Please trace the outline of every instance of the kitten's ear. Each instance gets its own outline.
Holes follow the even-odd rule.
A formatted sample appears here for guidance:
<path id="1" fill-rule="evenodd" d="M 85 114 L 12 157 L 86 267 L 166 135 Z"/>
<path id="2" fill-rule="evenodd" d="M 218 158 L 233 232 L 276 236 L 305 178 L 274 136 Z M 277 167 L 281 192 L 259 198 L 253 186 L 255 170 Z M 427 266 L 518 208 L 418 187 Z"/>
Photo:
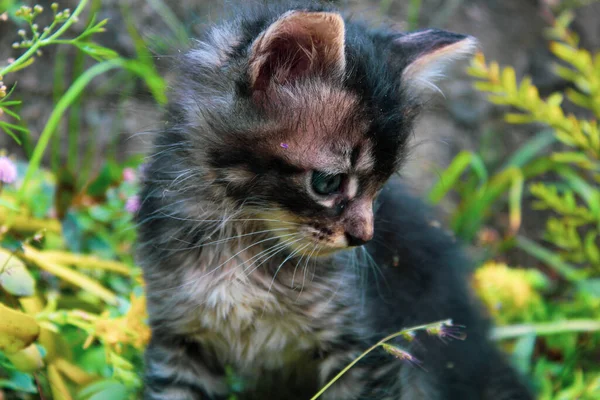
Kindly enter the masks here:
<path id="1" fill-rule="evenodd" d="M 478 44 L 477 40 L 473 37 L 435 29 L 429 29 L 410 33 L 395 38 L 393 45 L 395 56 L 400 57 L 403 65 L 402 81 L 409 91 L 419 93 L 428 88 L 437 89 L 435 83 L 443 78 L 446 68 L 456 60 L 470 56 L 476 51 Z"/>
<path id="2" fill-rule="evenodd" d="M 343 74 L 345 67 L 345 59 L 344 46 L 345 39 L 344 22 L 341 16 L 335 13 L 325 12 L 314 12 L 292 11 L 285 14 L 271 25 L 255 41 L 252 46 L 249 62 L 249 70 L 252 89 L 263 91 L 273 82 L 280 84 L 292 81 L 302 76 L 311 74 L 327 76 L 334 74 Z"/>

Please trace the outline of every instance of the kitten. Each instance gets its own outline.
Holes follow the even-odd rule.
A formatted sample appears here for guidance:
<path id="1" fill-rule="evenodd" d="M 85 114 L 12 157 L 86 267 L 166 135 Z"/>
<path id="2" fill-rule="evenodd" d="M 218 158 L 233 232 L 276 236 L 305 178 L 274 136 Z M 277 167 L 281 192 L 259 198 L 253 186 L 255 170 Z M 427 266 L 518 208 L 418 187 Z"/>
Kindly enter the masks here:
<path id="1" fill-rule="evenodd" d="M 420 108 L 420 93 L 438 78 L 445 64 L 473 52 L 476 42 L 470 37 L 433 29 L 410 33 L 369 29 L 327 7 L 305 3 L 299 6 L 263 5 L 215 28 L 179 61 L 179 81 L 174 88 L 164 131 L 157 136 L 143 187 L 139 224 L 139 258 L 144 271 L 152 336 L 147 353 L 145 400 L 227 399 L 232 393 L 231 376 L 236 376 L 236 399 L 309 399 L 356 356 L 382 338 L 405 327 L 451 318 L 465 329 L 466 340 L 449 342 L 421 333 L 411 342 L 396 340 L 392 343 L 410 352 L 421 363 L 419 367 L 377 349 L 351 369 L 322 395 L 322 399 L 429 399 L 531 399 L 530 394 L 487 338 L 487 323 L 469 293 L 465 272 L 469 262 L 453 239 L 429 220 L 428 212 L 397 183 L 385 183 L 402 165 L 411 128 Z"/>

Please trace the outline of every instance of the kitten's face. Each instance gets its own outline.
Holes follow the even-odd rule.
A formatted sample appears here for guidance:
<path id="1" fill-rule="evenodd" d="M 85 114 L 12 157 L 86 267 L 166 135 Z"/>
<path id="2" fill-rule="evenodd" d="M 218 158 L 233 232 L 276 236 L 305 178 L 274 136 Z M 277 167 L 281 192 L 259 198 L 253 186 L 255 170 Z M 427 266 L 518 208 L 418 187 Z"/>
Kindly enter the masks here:
<path id="1" fill-rule="evenodd" d="M 379 137 L 367 111 L 354 93 L 338 85 L 318 79 L 309 79 L 293 85 L 272 88 L 268 103 L 260 105 L 260 109 L 268 123 L 255 132 L 239 137 L 219 152 L 219 175 L 229 177 L 225 192 L 239 203 L 250 218 L 265 219 L 265 225 L 279 235 L 299 254 L 323 255 L 352 246 L 362 245 L 373 237 L 373 203 L 378 191 L 396 168 L 402 144 L 401 140 L 383 140 Z M 226 160 L 231 160 L 233 166 L 223 169 Z"/>
<path id="2" fill-rule="evenodd" d="M 257 178 L 263 180 L 249 196 L 268 196 L 272 207 L 276 209 L 260 213 L 261 218 L 274 219 L 267 224 L 274 228 L 290 228 L 299 234 L 290 238 L 291 247 L 302 253 L 326 254 L 332 251 L 363 244 L 373 237 L 373 202 L 378 190 L 393 171 L 393 165 L 389 165 L 387 170 L 382 170 L 376 159 L 375 152 L 376 145 L 368 115 L 356 96 L 345 89 L 320 81 L 311 81 L 302 85 L 274 90 L 270 101 L 275 107 L 268 106 L 268 112 L 274 123 L 273 131 L 264 133 L 252 149 L 259 158 L 277 160 L 272 164 L 280 170 L 269 171 Z"/>
<path id="3" fill-rule="evenodd" d="M 393 36 L 383 45 L 381 36 L 356 39 L 356 44 L 346 42 L 346 30 L 344 20 L 337 13 L 323 12 L 291 11 L 279 17 L 252 41 L 242 65 L 248 84 L 229 121 L 227 117 L 210 126 L 223 125 L 222 132 L 215 132 L 216 141 L 203 141 L 201 151 L 208 154 L 205 177 L 212 185 L 214 200 L 231 202 L 244 218 L 260 220 L 290 248 L 300 255 L 320 255 L 363 244 L 372 239 L 374 230 L 373 201 L 384 183 L 399 166 L 415 109 L 410 87 L 404 84 L 403 79 L 422 83 L 429 72 L 430 64 L 462 50 L 452 51 L 451 47 L 461 43 L 468 48 L 473 45 L 465 37 L 438 31 L 426 31 L 411 35 Z M 227 61 L 220 58 L 226 51 L 214 51 L 216 61 L 211 67 L 216 69 L 229 68 Z M 239 124 L 233 115 L 243 115 Z M 217 31 L 220 42 L 226 35 Z"/>

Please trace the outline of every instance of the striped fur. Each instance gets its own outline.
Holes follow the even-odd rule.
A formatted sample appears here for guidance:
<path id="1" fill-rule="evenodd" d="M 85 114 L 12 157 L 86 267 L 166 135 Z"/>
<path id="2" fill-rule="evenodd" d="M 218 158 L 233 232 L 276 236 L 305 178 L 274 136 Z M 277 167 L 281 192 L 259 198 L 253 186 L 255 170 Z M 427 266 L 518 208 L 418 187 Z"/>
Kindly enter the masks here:
<path id="1" fill-rule="evenodd" d="M 178 61 L 178 80 L 174 85 L 164 130 L 157 136 L 144 181 L 139 216 L 139 261 L 144 270 L 152 339 L 146 354 L 146 400 L 226 399 L 234 393 L 238 399 L 308 399 L 359 354 L 381 338 L 404 327 L 449 318 L 466 327 L 467 341 L 446 343 L 424 334 L 412 342 L 395 342 L 422 361 L 422 368 L 406 363 L 378 350 L 366 357 L 322 395 L 325 400 L 418 400 L 531 398 L 497 350 L 487 340 L 487 323 L 466 288 L 465 266 L 468 262 L 451 236 L 430 223 L 428 212 L 396 183 L 385 183 L 401 166 L 412 124 L 420 107 L 419 94 L 426 80 L 434 79 L 441 65 L 472 49 L 473 38 L 432 30 L 411 34 L 368 29 L 329 8 L 314 4 L 280 4 L 259 6 L 215 27 Z M 311 186 L 314 172 L 343 175 L 339 189 L 323 196 Z M 353 249 L 349 246 L 371 240 L 368 244 Z"/>

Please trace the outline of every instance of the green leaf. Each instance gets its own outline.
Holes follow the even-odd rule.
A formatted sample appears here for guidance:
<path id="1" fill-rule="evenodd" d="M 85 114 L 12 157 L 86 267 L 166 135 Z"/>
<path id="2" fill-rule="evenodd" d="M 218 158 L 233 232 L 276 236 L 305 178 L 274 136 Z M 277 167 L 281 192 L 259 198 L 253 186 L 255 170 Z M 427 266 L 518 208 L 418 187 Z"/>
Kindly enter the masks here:
<path id="1" fill-rule="evenodd" d="M 115 380 L 107 379 L 99 381 L 90 384 L 78 392 L 75 399 L 80 400 L 104 400 L 108 399 L 115 400 L 128 400 L 130 393 L 126 386 Z"/>
<path id="2" fill-rule="evenodd" d="M 600 251 L 597 244 L 596 240 L 598 237 L 598 233 L 593 231 L 589 231 L 586 235 L 584 242 L 584 249 L 586 256 L 592 263 L 597 265 L 600 264 Z"/>
<path id="3" fill-rule="evenodd" d="M 587 181 L 582 178 L 572 169 L 566 166 L 562 166 L 556 170 L 559 174 L 579 196 L 584 199 L 587 205 L 594 216 L 600 220 L 600 190 L 596 187 L 591 186 Z"/>
<path id="4" fill-rule="evenodd" d="M 507 123 L 514 124 L 528 124 L 536 121 L 536 117 L 529 114 L 517 113 L 507 113 L 504 115 L 504 119 Z"/>
<path id="5" fill-rule="evenodd" d="M 594 278 L 592 279 L 587 279 L 578 283 L 577 288 L 581 291 L 588 294 L 598 298 L 600 298 L 600 278 Z"/>
<path id="6" fill-rule="evenodd" d="M 91 57 L 98 61 L 102 61 L 114 59 L 119 56 L 117 52 L 113 50 L 97 44 L 90 42 L 80 42 L 76 41 L 72 43 L 85 53 Z"/>
<path id="7" fill-rule="evenodd" d="M 11 371 L 9 379 L 0 379 L 0 388 L 4 388 L 20 392 L 30 393 L 34 394 L 37 393 L 37 388 L 35 383 L 31 374 L 28 374 L 17 371 Z"/>
<path id="8" fill-rule="evenodd" d="M 3 249 L 0 249 L 0 286 L 2 286 L 4 290 L 16 296 L 23 297 L 31 296 L 35 294 L 36 283 L 34 279 L 27 269 L 23 262 L 13 254 Z"/>
<path id="9" fill-rule="evenodd" d="M 21 145 L 22 143 L 18 136 L 8 128 L 0 121 L 0 129 L 1 129 L 13 139 L 17 144 Z"/>
<path id="10" fill-rule="evenodd" d="M 5 127 L 7 127 L 13 130 L 19 131 L 24 133 L 28 133 L 29 131 L 28 129 L 21 126 L 9 123 L 2 121 L 0 121 L 1 125 Z"/>
<path id="11" fill-rule="evenodd" d="M 93 180 L 90 184 L 87 189 L 87 193 L 92 196 L 104 196 L 107 190 L 112 186 L 117 184 L 121 181 L 122 177 L 122 168 L 114 162 L 108 161 L 102 168 L 97 178 Z"/>
<path id="12" fill-rule="evenodd" d="M 485 168 L 485 164 L 477 154 L 465 151 L 462 151 L 456 156 L 440 177 L 438 181 L 430 191 L 428 196 L 431 203 L 435 204 L 443 198 L 449 190 L 453 188 L 460 177 L 467 168 L 470 165 L 478 176 L 481 182 L 487 181 L 487 171 Z"/>
<path id="13" fill-rule="evenodd" d="M 16 113 L 9 109 L 5 107 L 4 107 L 2 103 L 0 103 L 0 108 L 8 115 L 19 121 L 21 120 L 21 117 Z"/>
<path id="14" fill-rule="evenodd" d="M 531 362 L 537 336 L 533 333 L 522 336 L 518 339 L 515 345 L 514 349 L 512 353 L 512 363 L 524 376 L 530 373 L 532 366 Z"/>
<path id="15" fill-rule="evenodd" d="M 588 274 L 584 271 L 578 270 L 571 265 L 565 262 L 556 254 L 548 250 L 529 239 L 518 235 L 516 245 L 527 253 L 543 262 L 557 272 L 567 280 L 573 282 L 578 282 L 586 279 Z"/>
<path id="16" fill-rule="evenodd" d="M 525 180 L 521 171 L 517 170 L 518 172 L 513 177 L 509 191 L 509 213 L 510 233 L 515 234 L 518 230 L 521 224 L 521 203 L 523 191 L 524 184 Z"/>
<path id="17" fill-rule="evenodd" d="M 518 148 L 518 150 L 501 166 L 501 170 L 511 167 L 516 167 L 521 168 L 541 154 L 554 143 L 556 143 L 556 138 L 553 130 L 549 129 L 541 131 L 534 136 Z"/>

